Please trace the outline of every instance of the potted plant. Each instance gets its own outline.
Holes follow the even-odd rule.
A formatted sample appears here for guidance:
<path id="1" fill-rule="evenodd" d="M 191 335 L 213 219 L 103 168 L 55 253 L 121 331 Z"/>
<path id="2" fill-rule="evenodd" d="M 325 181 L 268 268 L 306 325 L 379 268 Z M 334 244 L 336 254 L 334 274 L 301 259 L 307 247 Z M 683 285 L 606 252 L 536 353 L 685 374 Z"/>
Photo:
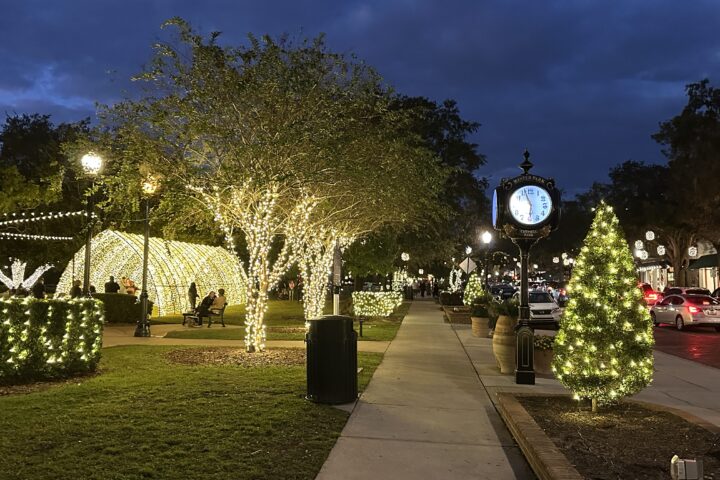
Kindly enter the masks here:
<path id="1" fill-rule="evenodd" d="M 493 339 L 493 351 L 501 373 L 504 374 L 510 374 L 514 372 L 516 363 L 516 341 L 515 328 L 519 314 L 519 305 L 517 300 L 510 299 L 500 303 L 498 307 L 499 316 L 494 330 Z"/>
<path id="2" fill-rule="evenodd" d="M 489 332 L 489 314 L 487 306 L 481 303 L 474 303 L 471 314 L 472 334 L 477 337 L 486 338 Z"/>
<path id="3" fill-rule="evenodd" d="M 553 352 L 553 348 L 555 337 L 548 335 L 536 335 L 534 338 L 534 369 L 537 373 L 544 374 L 552 374 L 552 370 L 551 367 L 554 353 Z"/>

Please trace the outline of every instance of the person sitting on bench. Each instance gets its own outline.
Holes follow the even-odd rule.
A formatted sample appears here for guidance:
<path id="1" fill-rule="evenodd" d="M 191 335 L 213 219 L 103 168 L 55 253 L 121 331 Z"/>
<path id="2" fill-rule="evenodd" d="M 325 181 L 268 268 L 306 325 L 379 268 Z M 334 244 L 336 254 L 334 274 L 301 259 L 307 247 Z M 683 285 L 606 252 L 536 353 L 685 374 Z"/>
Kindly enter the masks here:
<path id="1" fill-rule="evenodd" d="M 196 315 L 198 318 L 200 326 L 202 324 L 202 318 L 207 317 L 211 314 L 210 309 L 216 296 L 215 292 L 211 290 L 198 307 L 196 311 Z"/>
<path id="2" fill-rule="evenodd" d="M 218 295 L 215 296 L 212 304 L 210 307 L 210 311 L 215 314 L 219 314 L 222 310 L 226 303 L 225 290 L 221 288 L 218 291 Z"/>

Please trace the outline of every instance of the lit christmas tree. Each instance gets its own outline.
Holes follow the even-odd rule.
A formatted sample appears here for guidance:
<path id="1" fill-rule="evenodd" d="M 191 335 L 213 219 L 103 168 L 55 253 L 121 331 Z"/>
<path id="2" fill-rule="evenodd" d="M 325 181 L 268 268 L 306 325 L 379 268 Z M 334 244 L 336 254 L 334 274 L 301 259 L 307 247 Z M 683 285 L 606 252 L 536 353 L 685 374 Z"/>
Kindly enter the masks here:
<path id="1" fill-rule="evenodd" d="M 479 276 L 474 272 L 470 276 L 468 280 L 467 284 L 465 288 L 463 301 L 465 305 L 472 305 L 475 299 L 483 296 L 484 292 L 481 280 Z"/>
<path id="2" fill-rule="evenodd" d="M 597 209 L 595 218 L 576 262 L 569 285 L 570 299 L 555 341 L 553 371 L 560 382 L 574 393 L 576 398 L 591 399 L 594 412 L 598 405 L 609 404 L 638 392 L 651 383 L 653 368 L 653 325 L 644 303 L 642 293 L 638 288 L 635 267 L 631 252 L 611 206 L 602 203 Z"/>

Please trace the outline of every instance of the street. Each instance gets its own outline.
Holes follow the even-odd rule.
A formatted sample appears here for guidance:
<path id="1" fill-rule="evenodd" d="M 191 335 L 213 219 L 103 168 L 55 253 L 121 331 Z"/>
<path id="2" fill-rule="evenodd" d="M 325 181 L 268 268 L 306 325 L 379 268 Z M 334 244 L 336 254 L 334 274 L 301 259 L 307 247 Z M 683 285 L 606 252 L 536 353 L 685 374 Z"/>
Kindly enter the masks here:
<path id="1" fill-rule="evenodd" d="M 720 334 L 711 327 L 697 327 L 690 330 L 678 331 L 673 327 L 663 325 L 654 329 L 655 335 L 656 349 L 666 353 L 690 360 L 717 368 L 720 368 Z"/>

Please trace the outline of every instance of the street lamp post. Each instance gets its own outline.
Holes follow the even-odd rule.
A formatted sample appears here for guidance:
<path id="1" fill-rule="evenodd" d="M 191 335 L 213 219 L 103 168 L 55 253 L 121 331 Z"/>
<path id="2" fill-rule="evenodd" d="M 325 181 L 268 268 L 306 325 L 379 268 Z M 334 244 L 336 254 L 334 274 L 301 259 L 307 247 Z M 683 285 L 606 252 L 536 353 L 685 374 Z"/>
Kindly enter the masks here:
<path id="1" fill-rule="evenodd" d="M 492 239 L 492 234 L 488 231 L 482 232 L 481 239 L 482 242 L 485 246 L 485 263 L 484 267 L 485 285 L 485 291 L 489 290 L 489 283 L 488 276 L 489 272 L 488 257 L 489 250 Z"/>
<path id="2" fill-rule="evenodd" d="M 87 230 L 86 235 L 85 256 L 83 278 L 83 293 L 86 297 L 90 295 L 90 275 L 91 247 L 93 228 L 93 193 L 92 186 L 87 199 L 86 210 L 86 224 Z M 91 178 L 93 184 L 102 167 L 103 159 L 93 152 L 89 152 L 81 158 L 81 163 L 83 170 L 87 177 Z"/>
<path id="3" fill-rule="evenodd" d="M 140 298 L 141 308 L 141 315 L 136 326 L 134 337 L 150 337 L 150 327 L 148 319 L 148 303 L 147 278 L 149 251 L 149 242 L 150 198 L 157 189 L 157 181 L 153 176 L 149 176 L 143 181 L 142 188 L 145 198 L 145 212 L 143 258 L 142 283 L 142 289 Z"/>

